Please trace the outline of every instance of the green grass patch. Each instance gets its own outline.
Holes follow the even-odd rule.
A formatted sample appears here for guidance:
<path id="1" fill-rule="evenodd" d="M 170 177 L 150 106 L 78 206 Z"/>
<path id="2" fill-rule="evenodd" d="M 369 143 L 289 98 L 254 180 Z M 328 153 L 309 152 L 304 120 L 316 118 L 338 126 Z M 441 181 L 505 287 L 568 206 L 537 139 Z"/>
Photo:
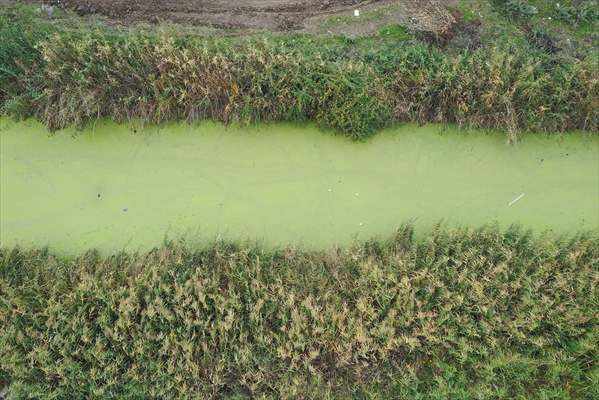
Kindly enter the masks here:
<path id="1" fill-rule="evenodd" d="M 383 18 L 386 14 L 386 12 L 393 9 L 393 7 L 382 7 L 373 10 L 367 11 L 362 11 L 359 16 L 349 15 L 337 15 L 329 17 L 324 20 L 321 25 L 322 28 L 331 28 L 346 25 L 359 24 L 377 20 Z"/>
<path id="2" fill-rule="evenodd" d="M 398 41 L 413 39 L 414 35 L 412 31 L 408 28 L 400 24 L 394 24 L 381 28 L 378 33 L 380 37 L 391 38 Z"/>
<path id="3" fill-rule="evenodd" d="M 597 397 L 599 321 L 598 280 L 599 238 L 594 234 L 582 234 L 566 238 L 536 237 L 515 227 L 502 232 L 496 228 L 447 230 L 440 227 L 425 237 L 415 238 L 412 229 L 406 225 L 387 241 L 369 241 L 349 248 L 309 253 L 295 249 L 268 251 L 256 246 L 217 243 L 196 251 L 174 243 L 142 254 L 118 254 L 103 258 L 93 251 L 68 260 L 45 250 L 0 249 L 0 381 L 9 385 L 11 398 L 330 398 L 589 399 Z"/>

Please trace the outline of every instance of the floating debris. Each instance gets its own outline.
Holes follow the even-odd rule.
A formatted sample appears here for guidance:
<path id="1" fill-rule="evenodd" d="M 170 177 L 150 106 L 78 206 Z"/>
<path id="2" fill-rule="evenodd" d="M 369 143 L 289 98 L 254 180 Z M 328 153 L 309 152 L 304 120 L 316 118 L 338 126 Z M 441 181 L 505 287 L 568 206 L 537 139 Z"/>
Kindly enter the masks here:
<path id="1" fill-rule="evenodd" d="M 518 201 L 524 197 L 525 193 L 523 193 L 521 194 L 509 203 L 508 206 L 510 206 L 510 207 Z"/>

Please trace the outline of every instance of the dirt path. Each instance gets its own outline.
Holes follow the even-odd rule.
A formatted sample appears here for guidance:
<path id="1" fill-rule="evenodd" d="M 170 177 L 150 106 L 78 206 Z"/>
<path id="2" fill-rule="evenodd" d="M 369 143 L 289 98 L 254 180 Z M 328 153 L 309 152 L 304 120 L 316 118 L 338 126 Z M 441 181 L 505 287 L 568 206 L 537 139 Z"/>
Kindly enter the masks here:
<path id="1" fill-rule="evenodd" d="M 120 23 L 146 22 L 155 23 L 163 21 L 225 29 L 284 31 L 321 31 L 325 29 L 334 33 L 350 33 L 363 34 L 376 29 L 382 24 L 399 22 L 411 25 L 420 30 L 435 31 L 446 31 L 453 21 L 450 14 L 444 6 L 455 0 L 407 0 L 403 1 L 379 0 L 188 0 L 45 0 L 44 3 L 71 9 L 82 15 L 98 14 Z M 343 24 L 327 24 L 327 21 L 336 16 L 344 17 Z M 361 10 L 361 17 L 352 19 L 354 9 Z M 25 0 L 29 3 L 40 3 L 40 1 Z"/>

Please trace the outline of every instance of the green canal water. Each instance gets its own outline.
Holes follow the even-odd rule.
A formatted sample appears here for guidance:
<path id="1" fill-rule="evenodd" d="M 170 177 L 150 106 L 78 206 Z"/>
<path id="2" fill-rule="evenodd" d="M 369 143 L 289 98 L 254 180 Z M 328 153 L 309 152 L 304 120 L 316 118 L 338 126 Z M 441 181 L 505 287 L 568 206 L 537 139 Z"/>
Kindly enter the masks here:
<path id="1" fill-rule="evenodd" d="M 103 121 L 80 132 L 69 130 L 51 134 L 35 121 L 16 122 L 0 118 L 0 246 L 48 246 L 56 251 L 74 253 L 94 247 L 104 251 L 149 249 L 168 239 L 184 238 L 192 242 L 221 238 L 259 241 L 271 246 L 295 245 L 316 248 L 347 244 L 356 240 L 388 235 L 403 222 L 413 222 L 422 233 L 440 221 L 449 225 L 520 224 L 537 232 L 552 230 L 558 234 L 599 228 L 599 138 L 573 134 L 552 137 L 537 135 L 525 136 L 517 145 L 507 145 L 503 135 L 459 131 L 453 127 L 408 125 L 383 132 L 365 143 L 357 143 L 304 126 L 282 124 L 253 127 L 225 127 L 216 123 L 182 124 L 140 128 Z"/>

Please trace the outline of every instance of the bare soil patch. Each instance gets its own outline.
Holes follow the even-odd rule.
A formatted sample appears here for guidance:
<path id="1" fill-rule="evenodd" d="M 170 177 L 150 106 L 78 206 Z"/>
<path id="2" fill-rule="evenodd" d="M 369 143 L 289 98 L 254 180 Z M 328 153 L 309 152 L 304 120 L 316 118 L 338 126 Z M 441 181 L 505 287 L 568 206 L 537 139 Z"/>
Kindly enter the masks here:
<path id="1" fill-rule="evenodd" d="M 375 0 L 191 0 L 52 0 L 40 1 L 26 0 L 29 4 L 42 3 L 72 10 L 81 15 L 101 15 L 119 23 L 127 24 L 139 22 L 159 23 L 168 22 L 224 29 L 325 32 L 364 35 L 371 33 L 388 23 L 401 23 L 422 31 L 438 34 L 448 31 L 455 21 L 445 6 L 455 0 L 407 0 L 403 1 Z M 344 17 L 344 23 L 333 26 L 327 22 L 336 16 Z M 360 17 L 354 17 L 352 12 L 356 9 L 360 10 Z"/>

